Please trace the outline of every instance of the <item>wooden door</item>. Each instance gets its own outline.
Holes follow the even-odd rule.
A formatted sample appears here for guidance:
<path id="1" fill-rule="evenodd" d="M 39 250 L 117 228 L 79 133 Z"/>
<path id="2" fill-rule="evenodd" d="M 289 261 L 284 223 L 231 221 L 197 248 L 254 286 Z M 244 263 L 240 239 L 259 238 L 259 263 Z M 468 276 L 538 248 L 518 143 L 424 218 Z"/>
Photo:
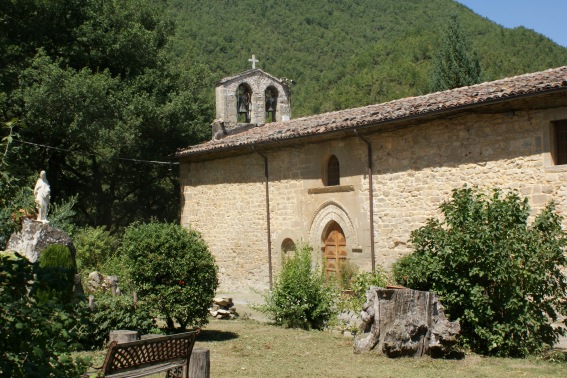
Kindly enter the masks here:
<path id="1" fill-rule="evenodd" d="M 325 262 L 325 270 L 328 277 L 334 276 L 338 279 L 340 279 L 340 266 L 346 262 L 347 256 L 346 241 L 342 228 L 334 221 L 329 227 L 326 234 L 323 250 Z"/>

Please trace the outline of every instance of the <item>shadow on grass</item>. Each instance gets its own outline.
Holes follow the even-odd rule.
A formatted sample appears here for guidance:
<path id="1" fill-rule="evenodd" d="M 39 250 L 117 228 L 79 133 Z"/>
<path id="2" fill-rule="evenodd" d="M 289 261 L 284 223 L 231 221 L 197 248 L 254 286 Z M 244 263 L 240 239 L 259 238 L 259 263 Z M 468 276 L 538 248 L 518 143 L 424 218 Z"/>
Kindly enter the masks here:
<path id="1" fill-rule="evenodd" d="M 197 339 L 198 342 L 203 342 L 222 341 L 226 341 L 238 338 L 239 337 L 237 333 L 227 331 L 209 330 L 202 330 L 198 336 Z"/>

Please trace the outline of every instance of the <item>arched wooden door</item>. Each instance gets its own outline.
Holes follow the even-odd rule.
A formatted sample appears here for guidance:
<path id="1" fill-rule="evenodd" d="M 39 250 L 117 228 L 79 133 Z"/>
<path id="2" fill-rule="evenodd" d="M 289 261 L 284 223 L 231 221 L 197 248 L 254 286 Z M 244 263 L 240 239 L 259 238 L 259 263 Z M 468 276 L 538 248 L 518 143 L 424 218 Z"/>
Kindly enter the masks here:
<path id="1" fill-rule="evenodd" d="M 334 276 L 339 278 L 341 265 L 346 262 L 347 256 L 346 241 L 343 230 L 336 222 L 332 222 L 327 229 L 324 240 L 323 252 L 325 261 L 325 271 L 327 276 Z"/>

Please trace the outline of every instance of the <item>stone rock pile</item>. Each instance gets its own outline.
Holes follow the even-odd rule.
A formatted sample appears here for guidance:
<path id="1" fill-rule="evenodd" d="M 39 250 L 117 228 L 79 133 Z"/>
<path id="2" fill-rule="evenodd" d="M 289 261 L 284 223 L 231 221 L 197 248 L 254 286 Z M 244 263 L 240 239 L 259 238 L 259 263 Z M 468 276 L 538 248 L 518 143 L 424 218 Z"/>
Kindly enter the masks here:
<path id="1" fill-rule="evenodd" d="M 232 298 L 213 298 L 213 303 L 211 308 L 209 308 L 209 314 L 214 317 L 218 319 L 233 319 L 239 316 L 237 312 L 236 313 L 236 308 L 233 303 Z"/>
<path id="2" fill-rule="evenodd" d="M 88 283 L 87 287 L 89 292 L 95 292 L 101 290 L 105 292 L 114 290 L 113 295 L 120 295 L 121 293 L 118 283 L 119 280 L 117 276 L 106 276 L 96 271 L 94 271 L 89 274 L 88 279 Z"/>

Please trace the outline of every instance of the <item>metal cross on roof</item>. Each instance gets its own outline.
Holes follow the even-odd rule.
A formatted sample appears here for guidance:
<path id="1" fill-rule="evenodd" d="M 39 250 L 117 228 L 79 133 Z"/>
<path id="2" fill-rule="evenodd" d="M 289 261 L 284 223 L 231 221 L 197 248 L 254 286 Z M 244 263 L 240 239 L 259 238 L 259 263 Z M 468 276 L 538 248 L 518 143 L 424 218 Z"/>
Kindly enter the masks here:
<path id="1" fill-rule="evenodd" d="M 254 54 L 253 54 L 251 59 L 248 59 L 249 62 L 252 62 L 252 69 L 256 69 L 255 64 L 260 61 L 258 60 L 257 60 Z"/>

